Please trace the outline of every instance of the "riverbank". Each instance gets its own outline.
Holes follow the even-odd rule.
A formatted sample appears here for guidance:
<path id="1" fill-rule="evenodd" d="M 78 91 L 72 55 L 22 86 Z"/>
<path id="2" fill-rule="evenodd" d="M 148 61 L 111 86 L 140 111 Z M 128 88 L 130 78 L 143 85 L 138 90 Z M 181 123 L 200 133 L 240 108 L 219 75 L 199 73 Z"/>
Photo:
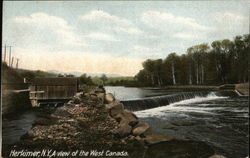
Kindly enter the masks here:
<path id="1" fill-rule="evenodd" d="M 154 132 L 151 128 L 149 124 L 141 122 L 134 113 L 124 110 L 123 105 L 110 94 L 106 94 L 102 89 L 95 89 L 94 91 L 78 93 L 73 99 L 64 106 L 59 108 L 53 113 L 49 115 L 46 115 L 36 120 L 32 128 L 23 136 L 21 140 L 5 152 L 5 157 L 12 157 L 15 152 L 24 150 L 29 151 L 45 151 L 46 154 L 50 154 L 47 151 L 59 151 L 69 152 L 71 155 L 74 152 L 78 151 L 78 155 L 74 157 L 82 157 L 79 152 L 87 151 L 101 155 L 98 157 L 116 157 L 123 156 L 120 154 L 125 154 L 125 157 L 144 157 L 151 158 L 153 154 L 155 158 L 165 158 L 167 154 L 170 157 L 185 157 L 187 156 L 195 158 L 207 158 L 215 153 L 214 152 L 211 147 L 201 142 L 181 139 L 168 135 L 164 135 Z M 95 154 L 91 156 L 89 157 L 95 157 Z M 60 157 L 55 155 L 51 157 Z M 108 154 L 114 154 L 111 156 Z"/>
<path id="2" fill-rule="evenodd" d="M 249 83 L 241 83 L 239 84 L 226 84 L 218 86 L 212 86 L 194 85 L 180 85 L 172 86 L 154 87 L 141 87 L 142 89 L 149 90 L 169 91 L 173 91 L 182 92 L 187 91 L 185 92 L 194 91 L 210 91 L 227 90 L 236 90 L 243 95 L 249 95 Z"/>

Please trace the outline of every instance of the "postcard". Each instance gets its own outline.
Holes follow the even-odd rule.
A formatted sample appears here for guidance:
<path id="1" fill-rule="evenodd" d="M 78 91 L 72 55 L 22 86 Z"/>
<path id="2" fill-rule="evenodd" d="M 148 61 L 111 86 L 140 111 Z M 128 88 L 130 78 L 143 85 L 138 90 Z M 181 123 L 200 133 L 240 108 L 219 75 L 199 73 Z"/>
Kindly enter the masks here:
<path id="1" fill-rule="evenodd" d="M 111 1 L 3 1 L 3 8 L 1 78 L 1 146 L 0 151 L 2 158 L 248 158 L 249 140 L 249 75 L 248 63 L 250 46 L 249 23 L 249 0 L 213 1 L 151 1 L 147 0 L 129 1 L 117 0 Z"/>

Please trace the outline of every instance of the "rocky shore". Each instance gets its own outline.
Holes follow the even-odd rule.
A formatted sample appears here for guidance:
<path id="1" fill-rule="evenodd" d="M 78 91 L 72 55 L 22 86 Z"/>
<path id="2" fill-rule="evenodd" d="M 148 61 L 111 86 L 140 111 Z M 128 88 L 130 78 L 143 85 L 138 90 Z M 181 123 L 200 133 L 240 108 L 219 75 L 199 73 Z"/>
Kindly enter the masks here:
<path id="1" fill-rule="evenodd" d="M 118 157 L 141 158 L 206 158 L 217 158 L 212 148 L 205 143 L 188 140 L 182 140 L 177 138 L 156 133 L 151 129 L 149 124 L 139 120 L 135 114 L 129 111 L 125 110 L 123 105 L 120 101 L 115 99 L 113 95 L 109 93 L 105 94 L 105 88 L 99 87 L 87 92 L 79 92 L 67 103 L 64 106 L 57 108 L 55 112 L 49 115 L 46 115 L 40 118 L 35 121 L 32 128 L 22 137 L 20 141 L 11 147 L 4 157 L 16 157 L 15 154 L 18 154 L 18 151 L 32 151 L 41 152 L 37 155 L 32 155 L 28 157 L 104 157 Z M 76 155 L 61 155 L 57 153 L 60 152 L 68 152 Z M 56 151 L 55 155 L 49 155 L 54 153 L 48 151 Z"/>

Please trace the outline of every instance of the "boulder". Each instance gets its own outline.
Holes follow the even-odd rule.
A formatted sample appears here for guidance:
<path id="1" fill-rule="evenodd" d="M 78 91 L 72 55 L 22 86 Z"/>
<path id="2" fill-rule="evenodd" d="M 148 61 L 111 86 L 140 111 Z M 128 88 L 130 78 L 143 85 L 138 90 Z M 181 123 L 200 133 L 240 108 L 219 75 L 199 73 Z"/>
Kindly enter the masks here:
<path id="1" fill-rule="evenodd" d="M 118 114 L 114 117 L 115 119 L 121 122 L 125 122 L 129 125 L 133 127 L 138 124 L 139 121 L 138 120 L 137 116 L 133 113 L 129 111 L 124 110 L 124 111 Z"/>
<path id="2" fill-rule="evenodd" d="M 98 88 L 96 88 L 95 93 L 105 93 L 105 90 L 103 86 L 98 86 Z"/>
<path id="3" fill-rule="evenodd" d="M 97 96 L 99 98 L 103 101 L 104 101 L 105 93 L 98 93 Z"/>
<path id="4" fill-rule="evenodd" d="M 83 92 L 79 92 L 75 94 L 75 97 L 80 98 L 84 97 L 83 96 Z"/>
<path id="5" fill-rule="evenodd" d="M 133 135 L 138 136 L 144 133 L 148 130 L 150 130 L 150 127 L 148 123 L 139 123 L 134 127 L 133 132 L 132 130 Z"/>
<path id="6" fill-rule="evenodd" d="M 156 133 L 151 133 L 153 134 L 146 135 L 146 137 L 144 139 L 145 143 L 149 145 L 151 145 L 163 142 L 169 141 L 174 139 L 176 137 L 164 135 Z"/>
<path id="7" fill-rule="evenodd" d="M 124 110 L 123 104 L 119 102 L 115 101 L 117 102 L 113 102 L 109 104 L 107 104 L 105 105 L 106 109 L 110 110 L 109 111 L 111 116 L 113 117 L 120 113 L 122 113 Z"/>
<path id="8" fill-rule="evenodd" d="M 74 96 L 72 100 L 74 104 L 80 104 L 81 102 L 81 98 L 79 97 Z"/>
<path id="9" fill-rule="evenodd" d="M 127 123 L 122 121 L 122 123 L 121 121 L 117 130 L 116 129 L 116 134 L 117 134 L 121 137 L 127 136 L 131 133 L 132 127 L 127 124 Z"/>
<path id="10" fill-rule="evenodd" d="M 115 97 L 112 95 L 114 94 L 108 93 L 105 95 L 105 101 L 106 103 L 110 103 L 114 101 L 115 101 Z"/>
<path id="11" fill-rule="evenodd" d="M 50 119 L 46 118 L 39 118 L 35 120 L 33 124 L 36 125 L 49 125 L 53 123 L 54 121 Z"/>
<path id="12" fill-rule="evenodd" d="M 136 136 L 134 139 L 140 143 L 142 145 L 144 145 L 145 144 L 143 138 L 139 137 L 141 136 Z"/>

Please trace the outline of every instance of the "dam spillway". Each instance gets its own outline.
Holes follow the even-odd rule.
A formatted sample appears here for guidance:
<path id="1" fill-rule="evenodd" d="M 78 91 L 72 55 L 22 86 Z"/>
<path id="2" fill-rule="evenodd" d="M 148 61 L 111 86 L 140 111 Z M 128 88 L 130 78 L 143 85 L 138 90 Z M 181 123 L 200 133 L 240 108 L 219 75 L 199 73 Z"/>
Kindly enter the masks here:
<path id="1" fill-rule="evenodd" d="M 125 109 L 132 111 L 136 111 L 154 108 L 157 107 L 164 106 L 177 102 L 194 98 L 199 97 L 208 97 L 212 95 L 215 96 L 235 97 L 240 95 L 238 93 L 232 90 L 226 90 L 224 91 L 217 91 L 213 92 L 209 91 L 205 91 L 187 92 L 182 92 L 174 94 L 160 96 L 152 97 L 141 98 L 129 100 L 125 100 L 121 101 L 124 105 Z"/>

